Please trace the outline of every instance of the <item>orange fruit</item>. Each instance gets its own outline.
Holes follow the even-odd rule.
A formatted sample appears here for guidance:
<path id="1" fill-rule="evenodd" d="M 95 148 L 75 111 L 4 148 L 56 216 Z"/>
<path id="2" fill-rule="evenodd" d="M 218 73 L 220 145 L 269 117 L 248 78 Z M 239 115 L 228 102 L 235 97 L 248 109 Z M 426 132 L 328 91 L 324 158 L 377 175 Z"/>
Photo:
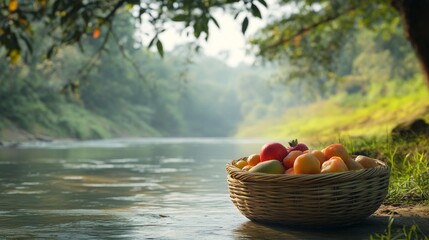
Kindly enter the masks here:
<path id="1" fill-rule="evenodd" d="M 320 173 L 320 163 L 318 159 L 313 155 L 309 153 L 305 153 L 297 157 L 294 163 L 294 173 L 297 174 L 313 174 Z"/>
<path id="2" fill-rule="evenodd" d="M 292 168 L 288 168 L 290 169 L 285 170 L 285 174 L 294 174 L 294 169 Z"/>
<path id="3" fill-rule="evenodd" d="M 298 156 L 302 155 L 303 153 L 303 152 L 299 150 L 295 150 L 290 152 L 289 152 L 287 156 L 282 161 L 285 168 L 293 168 L 294 164 L 294 162 Z"/>
<path id="4" fill-rule="evenodd" d="M 248 165 L 253 166 L 257 165 L 260 161 L 260 155 L 258 154 L 253 154 L 247 157 L 247 161 Z"/>
<path id="5" fill-rule="evenodd" d="M 92 34 L 92 36 L 94 39 L 98 39 L 100 37 L 101 33 L 101 31 L 99 27 L 97 26 L 94 30 Z"/>
<path id="6" fill-rule="evenodd" d="M 323 152 L 319 150 L 309 150 L 309 154 L 310 153 L 313 155 L 319 160 L 321 166 L 326 160 L 327 160 Z"/>
<path id="7" fill-rule="evenodd" d="M 341 157 L 335 156 L 331 158 L 323 163 L 322 166 L 321 173 L 328 173 L 341 172 L 348 171 L 347 165 L 344 162 Z"/>
<path id="8" fill-rule="evenodd" d="M 329 159 L 334 156 L 337 156 L 344 160 L 350 159 L 350 156 L 346 149 L 342 144 L 336 143 L 328 146 L 322 150 L 323 154 L 325 155 L 326 159 Z"/>

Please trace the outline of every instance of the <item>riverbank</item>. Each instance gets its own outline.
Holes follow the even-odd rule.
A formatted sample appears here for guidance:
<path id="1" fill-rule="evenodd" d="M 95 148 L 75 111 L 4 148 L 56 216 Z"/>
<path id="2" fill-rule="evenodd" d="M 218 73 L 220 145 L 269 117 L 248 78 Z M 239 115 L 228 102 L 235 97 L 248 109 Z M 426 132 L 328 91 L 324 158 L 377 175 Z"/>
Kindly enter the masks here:
<path id="1" fill-rule="evenodd" d="M 370 235 L 383 234 L 389 229 L 394 234 L 402 232 L 404 225 L 408 232 L 416 224 L 428 234 L 428 211 L 426 206 L 418 203 L 404 204 L 391 203 L 384 205 L 372 216 L 360 223 L 352 226 L 328 229 L 303 229 L 261 224 L 250 221 L 241 214 L 231 201 L 227 189 L 225 165 L 232 157 L 250 154 L 260 148 L 262 142 L 246 141 L 231 139 L 196 139 L 180 138 L 175 139 L 149 138 L 145 139 L 126 139 L 81 141 L 76 144 L 67 142 L 61 143 L 50 143 L 13 149 L 0 147 L 0 163 L 2 167 L 0 174 L 0 197 L 4 200 L 0 213 L 0 238 L 11 239 L 21 238 L 32 239 L 66 239 L 70 238 L 89 239 L 104 239 L 108 238 L 129 239 L 264 239 L 314 239 L 329 240 L 346 238 L 353 240 L 369 239 Z M 395 219 L 389 228 L 390 215 Z"/>
<path id="2" fill-rule="evenodd" d="M 49 142 L 53 140 L 54 138 L 40 134 L 35 133 L 31 133 L 25 130 L 19 128 L 13 127 L 9 127 L 9 128 L 1 130 L 0 133 L 0 142 L 5 143 L 12 143 L 28 141 L 44 141 Z"/>
<path id="3" fill-rule="evenodd" d="M 422 233 L 418 235 L 423 239 L 423 235 L 429 238 L 429 206 L 421 204 L 382 204 L 373 216 L 378 216 L 384 219 L 385 224 L 387 217 L 389 226 L 389 221 L 392 221 L 391 225 L 386 228 L 386 233 L 382 233 L 385 235 L 390 234 L 393 239 L 401 239 L 405 238 L 404 233 L 410 234 L 410 239 L 414 239 L 411 234 L 414 230 L 417 233 Z"/>
<path id="4" fill-rule="evenodd" d="M 401 94 L 395 92 L 390 95 L 373 98 L 359 94 L 351 95 L 339 95 L 302 106 L 289 107 L 285 107 L 281 116 L 277 117 L 262 117 L 258 120 L 254 122 L 245 122 L 240 125 L 237 132 L 237 136 L 242 137 L 260 136 L 261 137 L 292 137 L 307 142 L 318 142 L 333 141 L 343 137 L 356 137 L 385 136 L 390 134 L 391 130 L 399 124 L 419 118 L 423 119 L 429 122 L 429 91 L 423 86 L 413 91 Z"/>

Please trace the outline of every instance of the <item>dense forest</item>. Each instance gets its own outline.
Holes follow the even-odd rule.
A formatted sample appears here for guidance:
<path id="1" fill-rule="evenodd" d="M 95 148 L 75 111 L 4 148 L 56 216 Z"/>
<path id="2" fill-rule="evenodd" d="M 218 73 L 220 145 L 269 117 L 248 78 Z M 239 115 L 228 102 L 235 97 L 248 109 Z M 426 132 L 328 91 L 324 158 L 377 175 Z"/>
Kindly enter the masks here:
<path id="1" fill-rule="evenodd" d="M 108 39 L 106 52 L 98 52 L 101 42 L 88 37 L 83 44 L 70 46 L 59 50 L 50 60 L 38 61 L 50 44 L 42 37 L 35 41 L 33 60 L 12 65 L 5 61 L 0 63 L 0 127 L 3 139 L 22 130 L 31 138 L 39 136 L 85 139 L 132 136 L 235 136 L 239 128 L 248 128 L 262 120 L 280 118 L 290 107 L 303 106 L 325 99 L 340 98 L 344 105 L 358 99 L 369 101 L 388 95 L 409 94 L 417 89 L 415 79 L 419 78 L 417 61 L 399 26 L 389 32 L 381 32 L 359 29 L 353 32 L 352 41 L 344 40 L 332 64 L 333 72 L 327 74 L 323 72 L 300 78 L 291 75 L 300 72 L 287 62 L 267 63 L 230 67 L 220 60 L 195 53 L 186 45 L 180 46 L 162 57 L 144 48 L 136 48 L 133 37 L 134 29 L 127 19 L 116 22 L 115 31 L 119 39 Z"/>

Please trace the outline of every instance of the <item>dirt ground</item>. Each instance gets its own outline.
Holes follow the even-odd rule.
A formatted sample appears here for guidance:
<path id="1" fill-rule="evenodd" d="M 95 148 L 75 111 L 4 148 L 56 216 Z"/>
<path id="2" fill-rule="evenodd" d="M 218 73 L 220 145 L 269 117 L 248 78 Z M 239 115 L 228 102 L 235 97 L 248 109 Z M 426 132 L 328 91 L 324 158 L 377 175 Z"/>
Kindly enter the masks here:
<path id="1" fill-rule="evenodd" d="M 394 223 L 393 221 L 392 227 L 397 228 L 401 228 L 401 230 L 403 226 L 411 226 L 414 224 L 418 225 L 421 230 L 427 235 L 429 236 L 429 206 L 421 205 L 394 204 L 390 205 L 382 205 L 376 212 L 373 216 L 373 218 L 380 217 L 385 217 L 387 218 L 391 216 L 394 218 Z"/>

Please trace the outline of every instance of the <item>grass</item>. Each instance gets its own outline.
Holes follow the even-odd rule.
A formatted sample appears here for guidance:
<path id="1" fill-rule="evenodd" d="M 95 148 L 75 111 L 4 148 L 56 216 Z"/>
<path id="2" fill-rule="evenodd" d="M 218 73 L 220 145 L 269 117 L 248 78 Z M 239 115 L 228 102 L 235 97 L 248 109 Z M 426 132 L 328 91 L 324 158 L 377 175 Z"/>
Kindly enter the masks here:
<path id="1" fill-rule="evenodd" d="M 391 205 L 400 204 L 398 205 L 406 204 L 410 205 L 419 204 L 429 206 L 429 149 L 426 147 L 429 146 L 429 139 L 424 137 L 406 141 L 405 140 L 393 141 L 390 137 L 375 137 L 343 138 L 338 141 L 343 143 L 352 154 L 361 154 L 376 158 L 387 162 L 391 169 L 391 173 L 388 194 L 383 204 Z M 392 225 L 395 218 L 391 217 L 384 232 L 374 234 L 369 237 L 371 240 L 412 239 L 421 239 L 428 240 L 429 236 L 425 235 L 416 223 L 410 226 L 402 226 L 402 229 L 393 230 Z"/>
<path id="2" fill-rule="evenodd" d="M 358 97 L 344 95 L 334 96 L 329 99 L 313 103 L 309 105 L 280 109 L 279 110 L 284 112 L 282 117 L 270 117 L 261 119 L 255 123 L 243 123 L 239 127 L 236 135 L 240 137 L 257 137 L 296 138 L 307 142 L 328 141 L 343 136 L 380 136 L 390 132 L 393 127 L 402 122 L 413 119 L 417 117 L 422 117 L 429 120 L 429 115 L 428 111 L 429 103 L 429 91 L 423 86 L 407 94 L 397 95 L 395 93 L 385 96 L 380 96 L 375 99 L 363 96 Z"/>
<path id="3" fill-rule="evenodd" d="M 417 239 L 428 240 L 429 238 L 429 237 L 425 235 L 419 227 L 418 225 L 414 224 L 413 225 L 409 227 L 403 226 L 402 231 L 393 231 L 392 226 L 394 220 L 393 218 L 389 218 L 388 226 L 387 227 L 384 233 L 379 233 L 372 235 L 370 235 L 369 239 L 372 240 L 384 240 L 403 239 L 410 240 Z"/>
<path id="4" fill-rule="evenodd" d="M 388 163 L 391 168 L 391 175 L 388 195 L 385 202 L 389 204 L 398 203 L 410 203 L 408 204 L 418 203 L 429 204 L 429 154 L 427 146 L 429 146 L 429 139 L 423 137 L 415 139 L 411 141 L 392 141 L 390 137 L 375 137 L 343 138 L 338 141 L 344 144 L 351 154 L 359 154 L 368 156 L 382 160 Z"/>
<path id="5" fill-rule="evenodd" d="M 326 100 L 303 106 L 284 109 L 283 117 L 261 119 L 255 124 L 243 123 L 239 128 L 237 136 L 242 137 L 269 137 L 293 139 L 297 138 L 311 147 L 318 149 L 333 142 L 339 142 L 345 145 L 349 152 L 356 155 L 364 155 L 385 161 L 391 168 L 391 174 L 388 194 L 383 204 L 390 205 L 418 205 L 429 206 L 429 136 L 417 138 L 410 141 L 402 140 L 393 141 L 390 135 L 391 130 L 400 123 L 420 117 L 429 122 L 429 93 L 426 87 L 420 86 L 411 91 L 406 90 L 401 94 L 392 93 L 374 98 L 360 98 L 356 96 L 338 95 Z M 409 226 L 404 226 L 400 232 L 392 229 L 393 218 L 391 219 L 384 233 L 372 234 L 369 239 L 428 239 L 416 224 Z M 409 83 L 406 87 L 412 87 Z"/>

